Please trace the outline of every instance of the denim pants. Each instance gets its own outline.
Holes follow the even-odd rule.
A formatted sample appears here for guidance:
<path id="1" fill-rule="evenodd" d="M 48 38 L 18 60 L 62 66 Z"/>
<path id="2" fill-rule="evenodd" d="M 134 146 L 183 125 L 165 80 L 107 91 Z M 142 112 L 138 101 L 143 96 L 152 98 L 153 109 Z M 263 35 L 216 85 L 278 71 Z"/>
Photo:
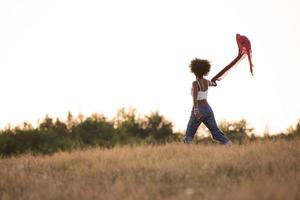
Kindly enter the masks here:
<path id="1" fill-rule="evenodd" d="M 217 125 L 214 115 L 213 111 L 210 106 L 207 104 L 199 106 L 199 109 L 201 116 L 200 120 L 196 119 L 196 118 L 192 110 L 190 118 L 187 127 L 186 134 L 184 140 L 185 143 L 190 143 L 193 139 L 196 132 L 202 121 L 205 125 L 210 131 L 214 140 L 216 140 L 224 144 L 225 144 L 231 141 L 225 136 L 223 132 L 220 131 Z"/>

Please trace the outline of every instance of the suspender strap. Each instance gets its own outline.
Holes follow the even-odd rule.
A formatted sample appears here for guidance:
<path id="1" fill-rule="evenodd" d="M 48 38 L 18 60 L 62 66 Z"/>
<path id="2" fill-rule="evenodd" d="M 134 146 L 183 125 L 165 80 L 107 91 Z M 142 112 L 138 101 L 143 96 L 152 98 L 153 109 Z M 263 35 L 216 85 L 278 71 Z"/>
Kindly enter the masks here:
<path id="1" fill-rule="evenodd" d="M 202 91 L 202 88 L 200 83 L 197 79 L 197 81 L 200 91 Z"/>

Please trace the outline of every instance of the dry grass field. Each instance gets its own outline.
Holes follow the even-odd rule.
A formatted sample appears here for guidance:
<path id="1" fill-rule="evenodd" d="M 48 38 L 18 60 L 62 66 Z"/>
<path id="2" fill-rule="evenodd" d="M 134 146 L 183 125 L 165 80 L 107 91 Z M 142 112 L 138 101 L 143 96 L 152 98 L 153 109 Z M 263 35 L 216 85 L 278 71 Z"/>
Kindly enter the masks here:
<path id="1" fill-rule="evenodd" d="M 52 156 L 35 156 L 27 155 L 19 157 L 5 158 L 0 158 L 0 200 L 15 200 L 19 199 L 28 200 L 52 200 L 114 199 L 118 200 L 143 199 L 170 199 L 174 200 L 181 199 L 223 199 L 227 200 L 238 199 L 248 200 L 253 199 L 287 200 L 300 199 L 300 140 L 288 141 L 276 141 L 258 142 L 240 146 L 234 145 L 228 148 L 220 145 L 198 145 L 170 144 L 159 146 L 122 147 L 109 150 L 95 149 L 67 153 L 65 152 L 57 153 Z"/>

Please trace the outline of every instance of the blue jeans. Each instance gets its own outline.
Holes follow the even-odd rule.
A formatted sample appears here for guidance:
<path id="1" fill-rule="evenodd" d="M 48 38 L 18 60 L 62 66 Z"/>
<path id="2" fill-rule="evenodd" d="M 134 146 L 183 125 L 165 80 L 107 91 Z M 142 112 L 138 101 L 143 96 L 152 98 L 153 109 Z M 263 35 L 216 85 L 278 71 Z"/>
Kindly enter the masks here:
<path id="1" fill-rule="evenodd" d="M 199 106 L 199 109 L 201 116 L 200 120 L 196 119 L 195 115 L 194 114 L 192 110 L 191 114 L 187 127 L 186 134 L 184 140 L 185 143 L 190 143 L 193 139 L 196 132 L 202 121 L 205 125 L 210 131 L 214 140 L 216 140 L 224 144 L 225 144 L 231 141 L 225 136 L 223 132 L 220 131 L 217 125 L 214 115 L 213 111 L 210 106 L 208 104 Z"/>

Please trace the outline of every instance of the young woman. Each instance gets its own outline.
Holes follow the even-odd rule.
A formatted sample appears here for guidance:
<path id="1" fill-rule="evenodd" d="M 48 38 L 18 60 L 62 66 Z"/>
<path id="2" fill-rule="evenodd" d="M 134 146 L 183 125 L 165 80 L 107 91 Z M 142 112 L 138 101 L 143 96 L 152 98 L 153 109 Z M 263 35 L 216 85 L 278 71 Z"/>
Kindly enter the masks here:
<path id="1" fill-rule="evenodd" d="M 196 77 L 196 81 L 194 81 L 192 85 L 193 107 L 189 121 L 187 127 L 186 134 L 184 140 L 185 143 L 191 143 L 198 128 L 202 122 L 203 122 L 210 131 L 214 140 L 216 140 L 226 145 L 232 144 L 232 142 L 225 136 L 223 132 L 220 131 L 216 123 L 213 111 L 207 101 L 207 95 L 209 86 L 217 86 L 217 84 L 204 78 L 208 74 L 210 70 L 210 63 L 206 60 L 199 59 L 195 58 L 197 59 L 192 60 L 190 66 L 191 71 Z"/>

